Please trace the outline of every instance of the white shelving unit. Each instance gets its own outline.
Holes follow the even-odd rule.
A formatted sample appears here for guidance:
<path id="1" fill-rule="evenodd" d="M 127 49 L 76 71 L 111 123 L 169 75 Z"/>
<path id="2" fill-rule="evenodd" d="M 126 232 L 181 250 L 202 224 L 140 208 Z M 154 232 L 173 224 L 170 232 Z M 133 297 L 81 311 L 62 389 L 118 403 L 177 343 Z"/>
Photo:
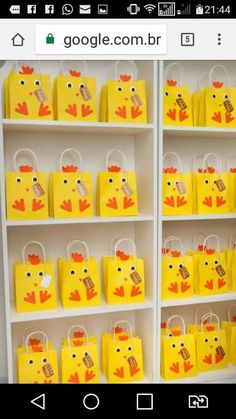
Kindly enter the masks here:
<path id="1" fill-rule="evenodd" d="M 7 339 L 8 382 L 16 382 L 16 348 L 22 341 L 23 330 L 33 326 L 43 328 L 58 349 L 58 357 L 62 337 L 66 334 L 69 326 L 76 323 L 85 325 L 91 334 L 97 335 L 99 343 L 102 332 L 108 331 L 111 318 L 115 320 L 124 319 L 130 320 L 136 333 L 143 341 L 145 382 L 156 381 L 156 309 L 157 283 L 156 279 L 157 219 L 157 127 L 157 64 L 152 61 L 137 62 L 139 76 L 147 81 L 149 115 L 147 124 L 75 123 L 56 121 L 40 121 L 3 120 L 0 127 L 0 156 L 2 227 L 5 295 Z M 114 236 L 129 237 L 135 241 L 138 255 L 145 259 L 146 298 L 144 304 L 124 305 L 107 305 L 103 298 L 100 306 L 83 308 L 75 310 L 63 310 L 58 302 L 58 309 L 31 313 L 16 313 L 14 301 L 13 272 L 14 260 L 19 259 L 22 245 L 30 240 L 38 240 L 45 245 L 48 257 L 52 259 L 56 267 L 57 257 L 65 255 L 65 246 L 69 239 L 80 238 L 86 241 L 90 249 L 90 253 L 101 262 L 101 257 L 107 253 L 108 245 Z M 17 221 L 6 220 L 5 207 L 5 171 L 12 171 L 12 156 L 18 148 L 32 148 L 36 153 L 40 163 L 40 169 L 48 173 L 56 170 L 57 155 L 64 149 L 69 147 L 78 148 L 82 155 L 85 168 L 93 173 L 94 201 L 96 196 L 95 191 L 97 172 L 104 170 L 105 153 L 112 148 L 119 148 L 125 152 L 130 170 L 135 170 L 137 174 L 139 201 L 139 215 L 132 217 L 107 217 L 103 218 L 96 216 L 80 219 L 56 219 Z M 89 74 L 96 75 L 98 98 L 102 84 L 106 82 L 107 70 L 112 63 L 107 61 L 93 62 L 88 63 Z M 42 62 L 43 70 L 51 74 L 53 80 L 59 70 L 59 62 Z M 8 73 L 12 63 L 6 63 L 1 70 L 1 80 Z"/>
<path id="2" fill-rule="evenodd" d="M 2 227 L 7 343 L 8 382 L 16 382 L 16 348 L 22 341 L 23 330 L 33 326 L 42 328 L 54 342 L 59 354 L 61 339 L 72 324 L 83 324 L 100 339 L 101 333 L 108 330 L 110 320 L 126 319 L 131 321 L 137 333 L 143 340 L 145 382 L 164 382 L 160 375 L 160 322 L 166 320 L 170 315 L 182 313 L 186 322 L 192 321 L 195 308 L 203 304 L 209 305 L 221 318 L 225 318 L 228 306 L 236 299 L 236 293 L 232 292 L 211 297 L 194 297 L 190 299 L 161 301 L 161 259 L 162 237 L 174 234 L 180 237 L 183 241 L 185 249 L 191 248 L 191 240 L 194 232 L 218 233 L 223 248 L 227 243 L 228 234 L 236 229 L 235 224 L 236 214 L 177 216 L 162 216 L 161 209 L 162 190 L 161 186 L 162 158 L 163 152 L 174 150 L 182 157 L 185 170 L 190 170 L 192 155 L 202 152 L 215 151 L 225 156 L 236 153 L 236 130 L 197 128 L 162 127 L 162 91 L 164 62 L 137 61 L 139 77 L 146 79 L 148 94 L 148 124 L 73 123 L 58 121 L 38 121 L 2 120 L 0 127 L 0 163 Z M 56 263 L 57 257 L 65 255 L 65 244 L 69 239 L 82 238 L 89 244 L 91 254 L 100 261 L 102 256 L 107 253 L 107 246 L 111 239 L 116 235 L 133 238 L 136 242 L 138 255 L 145 259 L 146 289 L 146 298 L 144 304 L 128 305 L 107 305 L 103 298 L 100 306 L 75 310 L 63 310 L 59 304 L 56 310 L 20 314 L 15 311 L 13 288 L 13 261 L 19 257 L 22 245 L 31 240 L 38 240 L 45 244 L 48 256 Z M 96 175 L 104 166 L 104 155 L 109 148 L 120 148 L 127 154 L 130 169 L 136 170 L 139 196 L 139 215 L 134 217 L 125 217 L 103 218 L 96 216 L 84 219 L 55 219 L 20 221 L 7 221 L 5 213 L 5 171 L 12 170 L 11 158 L 14 152 L 21 147 L 33 149 L 38 156 L 41 169 L 49 173 L 56 169 L 56 159 L 59 152 L 68 147 L 79 148 L 84 159 L 84 166 L 93 173 L 95 198 Z M 236 368 L 229 365 L 227 369 L 206 374 L 201 374 L 187 382 L 205 382 L 236 381 Z M 198 76 L 211 67 L 211 63 L 206 61 L 197 63 L 185 61 L 184 65 L 186 70 L 186 80 L 192 91 L 196 88 Z M 108 68 L 112 62 L 104 61 L 88 61 L 89 74 L 96 75 L 98 98 L 101 86 L 106 81 Z M 52 79 L 56 76 L 59 67 L 56 61 L 46 61 L 42 64 L 44 70 L 52 75 Z M 1 80 L 8 72 L 12 63 L 6 63 L 0 72 Z M 236 69 L 236 63 L 230 65 Z M 100 382 L 105 382 L 104 376 Z"/>
<path id="3" fill-rule="evenodd" d="M 161 156 L 164 152 L 173 151 L 179 154 L 182 160 L 185 171 L 192 172 L 192 156 L 202 154 L 213 151 L 219 153 L 224 158 L 232 155 L 236 155 L 236 129 L 219 129 L 203 127 L 175 127 L 163 126 L 159 128 L 159 155 Z M 195 214 L 188 216 L 162 216 L 159 221 L 158 230 L 161 229 L 164 237 L 172 235 L 176 235 L 182 239 L 185 251 L 192 248 L 192 238 L 194 233 L 203 231 L 209 234 L 215 234 L 219 235 L 221 247 L 227 247 L 229 234 L 236 230 L 236 223 L 235 225 L 236 214 L 230 213 L 229 214 L 211 215 L 199 215 Z M 181 314 L 187 323 L 193 321 L 195 308 L 202 304 L 212 307 L 212 311 L 217 313 L 221 319 L 227 319 L 227 309 L 232 303 L 236 301 L 236 292 L 227 292 L 229 293 L 206 297 L 193 296 L 193 298 L 161 301 L 157 312 L 164 322 L 170 315 L 177 314 Z M 200 75 L 208 71 L 215 63 L 208 61 L 184 61 L 183 63 L 185 72 L 184 77 L 184 81 L 190 88 L 192 92 L 197 91 L 197 81 Z M 236 368 L 229 364 L 228 368 L 210 373 L 199 374 L 195 377 L 188 380 L 175 380 L 175 382 L 236 382 Z M 236 66 L 236 62 L 227 62 L 225 65 L 229 70 L 232 77 L 232 86 L 234 82 L 234 73 Z M 161 249 L 159 240 L 159 260 L 161 260 Z M 163 63 L 160 74 L 163 74 L 163 69 L 167 63 Z M 162 378 L 160 382 L 165 382 Z"/>

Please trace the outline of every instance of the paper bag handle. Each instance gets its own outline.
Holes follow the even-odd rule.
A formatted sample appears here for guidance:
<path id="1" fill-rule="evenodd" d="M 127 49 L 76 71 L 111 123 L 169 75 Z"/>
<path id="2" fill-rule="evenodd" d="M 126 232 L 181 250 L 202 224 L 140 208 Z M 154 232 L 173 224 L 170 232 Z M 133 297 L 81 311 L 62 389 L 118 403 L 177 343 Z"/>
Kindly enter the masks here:
<path id="1" fill-rule="evenodd" d="M 199 323 L 198 319 L 198 315 L 200 310 L 207 309 L 207 311 L 202 315 L 201 320 L 207 315 L 211 313 L 212 313 L 212 311 L 210 307 L 208 306 L 200 306 L 196 308 L 194 316 L 194 324 L 198 325 Z M 200 322 L 201 324 L 201 321 Z"/>
<path id="2" fill-rule="evenodd" d="M 235 166 L 233 167 L 236 167 L 236 155 L 234 155 L 227 157 L 225 160 L 225 171 L 228 172 L 230 167 L 230 161 L 234 161 L 235 162 Z"/>
<path id="3" fill-rule="evenodd" d="M 128 60 L 124 62 L 127 63 L 130 65 L 131 70 L 133 73 L 133 75 L 132 80 L 136 81 L 137 79 L 137 67 L 135 61 L 131 60 Z M 115 62 L 115 80 L 119 80 L 120 77 L 118 75 L 118 67 L 121 62 L 120 60 Z"/>
<path id="4" fill-rule="evenodd" d="M 116 149 L 110 149 L 106 154 L 105 163 L 107 172 L 108 170 L 109 164 L 109 160 L 112 154 L 119 154 L 120 158 L 121 158 L 120 162 L 123 162 L 123 170 L 121 171 L 125 172 L 126 170 L 126 157 L 122 150 Z M 122 169 L 122 165 L 121 163 L 121 167 Z"/>
<path id="5" fill-rule="evenodd" d="M 17 159 L 20 153 L 21 154 L 29 154 L 31 158 L 35 169 L 35 170 L 33 171 L 38 172 L 38 159 L 35 152 L 30 149 L 23 148 L 18 150 L 17 150 L 13 156 L 13 164 L 15 172 L 19 172 L 19 170 L 17 164 Z"/>
<path id="6" fill-rule="evenodd" d="M 81 64 L 82 70 L 81 77 L 83 77 L 87 75 L 87 62 L 84 60 L 73 61 L 69 61 L 61 60 L 60 63 L 60 73 L 63 75 L 68 75 L 68 73 L 65 69 L 65 62 L 66 64 L 70 63 L 74 65 L 74 69 L 79 64 Z"/>
<path id="7" fill-rule="evenodd" d="M 177 68 L 176 69 L 179 74 L 179 83 L 176 79 L 178 86 L 182 86 L 183 85 L 184 69 L 183 65 L 181 63 L 175 62 L 174 63 L 170 63 L 170 64 L 166 66 L 164 73 L 164 79 L 165 83 L 166 83 L 168 79 L 168 75 L 173 68 Z"/>
<path id="8" fill-rule="evenodd" d="M 202 236 L 204 241 L 207 238 L 207 234 L 203 232 L 197 232 L 196 234 L 195 232 L 192 238 L 192 249 L 195 250 L 197 248 L 196 243 L 196 241 L 199 236 Z"/>
<path id="9" fill-rule="evenodd" d="M 178 242 L 181 253 L 181 256 L 184 256 L 184 251 L 183 244 L 179 237 L 175 236 L 170 236 L 164 241 L 163 246 L 164 249 L 167 248 L 167 244 L 169 243 Z M 168 256 L 168 254 L 163 255 L 166 256 Z"/>
<path id="10" fill-rule="evenodd" d="M 132 326 L 130 322 L 126 320 L 120 320 L 116 322 L 115 321 L 113 328 L 113 340 L 115 340 L 115 332 L 114 332 L 118 324 L 119 324 L 123 323 L 128 325 L 127 331 L 129 331 L 130 335 L 130 337 L 131 341 L 133 337 Z"/>
<path id="11" fill-rule="evenodd" d="M 232 309 L 235 308 L 236 308 L 236 304 L 232 304 L 232 306 L 231 304 L 228 310 L 228 321 L 231 322 L 232 322 Z"/>
<path id="12" fill-rule="evenodd" d="M 212 153 L 208 153 L 204 156 L 203 161 L 203 168 L 207 168 L 207 162 L 210 156 L 212 156 L 215 160 L 216 163 L 215 166 L 217 173 L 220 173 L 221 167 L 221 159 L 219 155 L 219 154 L 211 152 Z"/>
<path id="13" fill-rule="evenodd" d="M 235 251 L 236 251 L 236 246 L 234 246 L 234 245 L 236 242 L 233 244 L 234 237 L 235 239 L 236 237 L 236 232 L 235 232 L 229 235 L 229 247 Z"/>
<path id="14" fill-rule="evenodd" d="M 31 245 L 37 245 L 41 250 L 43 257 L 43 264 L 47 263 L 46 262 L 46 254 L 44 246 L 38 241 L 30 241 L 23 246 L 22 251 L 22 260 L 25 265 L 26 263 L 26 249 Z"/>
<path id="15" fill-rule="evenodd" d="M 206 253 L 206 245 L 209 240 L 214 239 L 216 242 L 216 249 L 219 254 L 220 250 L 220 244 L 219 237 L 216 235 L 211 234 L 213 235 L 208 235 L 205 239 L 203 243 L 203 248 L 202 252 L 205 253 Z"/>
<path id="16" fill-rule="evenodd" d="M 204 316 L 203 317 L 201 320 L 201 331 L 203 331 L 204 322 L 209 318 L 211 319 L 210 321 L 212 321 L 212 317 L 213 318 L 215 318 L 217 322 L 217 329 L 220 330 L 220 323 L 219 318 L 216 314 L 211 312 L 212 313 L 208 313 Z"/>
<path id="17" fill-rule="evenodd" d="M 32 336 L 38 334 L 39 336 L 39 334 L 43 336 L 44 341 L 46 345 L 46 351 L 50 350 L 49 349 L 49 345 L 48 338 L 45 332 L 41 331 L 42 330 L 38 330 L 34 332 L 32 332 L 27 336 L 25 344 L 26 352 L 29 353 L 29 340 Z"/>
<path id="18" fill-rule="evenodd" d="M 132 249 L 132 256 L 135 256 L 136 259 L 137 255 L 136 246 L 134 242 L 134 241 L 128 238 L 121 238 L 120 240 L 116 241 L 114 248 L 114 256 L 117 261 L 117 253 L 118 247 L 121 243 L 125 242 L 130 244 Z"/>
<path id="19" fill-rule="evenodd" d="M 72 246 L 77 245 L 79 244 L 83 246 L 85 250 L 85 256 L 88 261 L 89 261 L 89 249 L 87 245 L 84 241 L 78 240 L 71 240 L 67 245 L 67 249 L 66 247 L 67 253 L 67 255 L 68 261 L 71 257 L 71 253 L 70 255 L 71 248 Z"/>
<path id="20" fill-rule="evenodd" d="M 79 151 L 79 150 L 72 148 L 68 148 L 61 152 L 58 158 L 58 164 L 60 172 L 63 172 L 62 168 L 63 166 L 63 159 L 65 155 L 70 153 L 71 154 L 76 164 L 78 160 L 78 172 L 82 172 L 83 171 L 82 162 L 82 157 L 80 152 Z"/>
<path id="21" fill-rule="evenodd" d="M 201 91 L 202 87 L 203 89 L 209 81 L 209 73 L 207 72 L 201 74 L 198 80 L 197 86 L 197 90 L 198 92 Z M 205 82 L 204 80 L 205 78 Z"/>
<path id="22" fill-rule="evenodd" d="M 217 64 L 218 65 L 213 66 L 210 71 L 209 74 L 209 85 L 212 86 L 213 86 L 213 77 L 216 70 L 216 69 L 220 69 L 224 71 L 223 72 L 225 77 L 225 87 L 228 87 L 229 85 L 229 77 L 228 72 L 225 66 Z M 218 81 L 217 79 L 216 81 Z"/>
<path id="23" fill-rule="evenodd" d="M 75 329 L 80 329 L 84 332 L 86 339 L 86 345 L 89 345 L 89 338 L 87 329 L 84 326 L 80 325 L 72 325 L 68 330 L 67 337 L 69 346 L 71 346 L 71 332 Z"/>
<path id="24" fill-rule="evenodd" d="M 182 325 L 182 334 L 185 335 L 186 333 L 186 329 L 185 322 L 182 316 L 178 315 L 174 315 L 170 317 L 169 317 L 166 323 L 167 325 L 167 330 L 169 330 L 171 326 L 170 327 L 170 323 L 171 323 L 173 319 L 178 319 Z"/>
<path id="25" fill-rule="evenodd" d="M 177 163 L 177 169 L 179 173 L 183 173 L 183 167 L 182 162 L 178 154 L 172 151 L 168 152 L 163 155 L 163 166 L 164 168 L 164 164 L 165 160 L 171 156 L 173 156 L 175 159 Z"/>

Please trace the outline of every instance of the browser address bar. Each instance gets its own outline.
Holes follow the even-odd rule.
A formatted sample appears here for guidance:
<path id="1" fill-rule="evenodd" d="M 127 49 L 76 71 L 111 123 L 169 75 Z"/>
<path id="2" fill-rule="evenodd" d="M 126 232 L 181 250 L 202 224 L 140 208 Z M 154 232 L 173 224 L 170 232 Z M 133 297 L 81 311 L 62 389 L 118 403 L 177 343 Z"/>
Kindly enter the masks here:
<path id="1" fill-rule="evenodd" d="M 84 25 L 79 25 L 36 25 L 35 30 L 35 50 L 36 54 L 69 54 L 86 54 L 86 55 L 101 54 L 167 54 L 167 29 L 165 24 L 159 24 L 122 25 L 95 25 L 90 24 Z"/>

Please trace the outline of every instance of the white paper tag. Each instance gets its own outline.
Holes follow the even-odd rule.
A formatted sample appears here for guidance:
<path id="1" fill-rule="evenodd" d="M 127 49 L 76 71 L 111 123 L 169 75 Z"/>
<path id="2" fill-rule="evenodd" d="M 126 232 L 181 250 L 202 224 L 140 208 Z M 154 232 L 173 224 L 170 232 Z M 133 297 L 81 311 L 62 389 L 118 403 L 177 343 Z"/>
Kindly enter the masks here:
<path id="1" fill-rule="evenodd" d="M 41 282 L 41 286 L 44 288 L 49 288 L 52 278 L 51 275 L 45 274 L 44 275 L 44 276 Z"/>

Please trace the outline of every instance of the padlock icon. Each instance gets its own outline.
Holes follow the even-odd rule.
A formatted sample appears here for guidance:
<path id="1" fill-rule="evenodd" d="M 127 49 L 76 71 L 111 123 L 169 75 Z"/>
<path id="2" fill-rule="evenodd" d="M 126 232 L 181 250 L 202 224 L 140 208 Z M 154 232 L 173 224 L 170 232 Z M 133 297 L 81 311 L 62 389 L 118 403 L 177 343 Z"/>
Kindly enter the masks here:
<path id="1" fill-rule="evenodd" d="M 46 38 L 46 44 L 54 44 L 55 43 L 55 39 L 52 33 L 48 33 L 47 37 Z"/>

